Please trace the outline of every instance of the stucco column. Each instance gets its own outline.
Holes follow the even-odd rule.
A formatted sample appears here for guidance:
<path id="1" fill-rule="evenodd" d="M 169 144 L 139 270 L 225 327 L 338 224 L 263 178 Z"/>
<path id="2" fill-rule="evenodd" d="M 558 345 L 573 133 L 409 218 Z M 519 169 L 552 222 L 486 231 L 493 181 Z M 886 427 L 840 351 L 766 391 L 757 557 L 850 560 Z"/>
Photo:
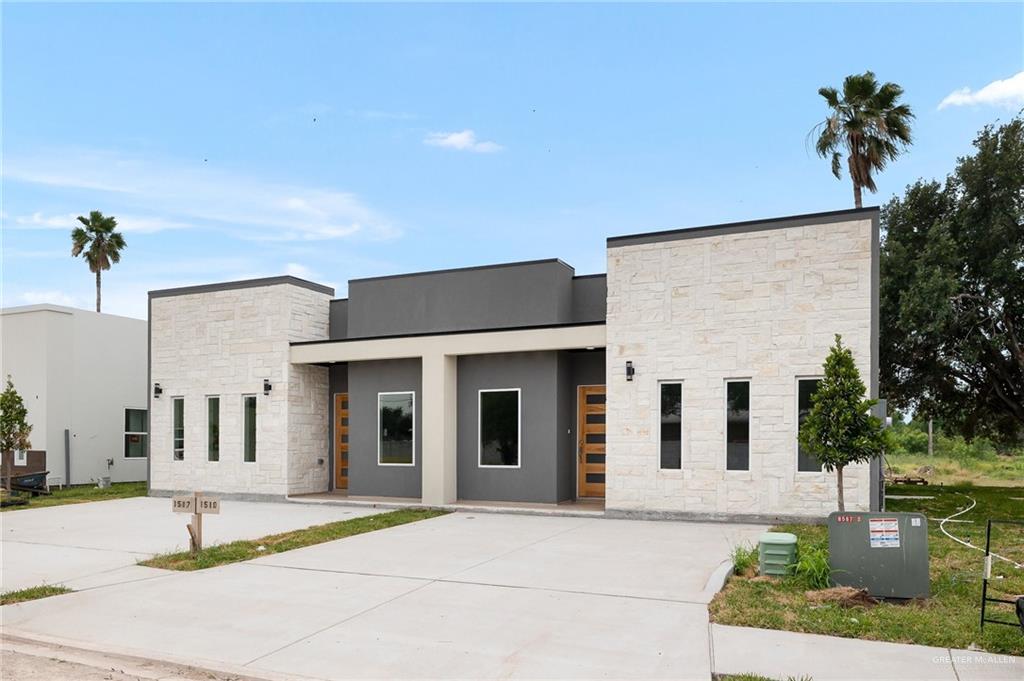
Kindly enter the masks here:
<path id="1" fill-rule="evenodd" d="M 456 455 L 457 357 L 435 352 L 422 356 L 422 499 L 423 503 L 432 505 L 452 503 L 457 500 Z"/>

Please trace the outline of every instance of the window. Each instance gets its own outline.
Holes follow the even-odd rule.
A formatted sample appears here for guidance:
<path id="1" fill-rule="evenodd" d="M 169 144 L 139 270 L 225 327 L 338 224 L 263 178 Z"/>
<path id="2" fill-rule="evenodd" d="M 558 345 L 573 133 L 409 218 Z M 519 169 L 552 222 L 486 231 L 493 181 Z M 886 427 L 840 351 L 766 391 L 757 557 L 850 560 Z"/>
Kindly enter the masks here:
<path id="1" fill-rule="evenodd" d="M 480 467 L 509 467 L 518 468 L 520 464 L 520 389 L 496 389 L 494 390 L 480 390 L 478 394 L 478 430 L 479 440 L 478 459 Z"/>
<path id="2" fill-rule="evenodd" d="M 414 465 L 414 392 L 409 392 L 378 393 L 378 465 Z"/>
<path id="3" fill-rule="evenodd" d="M 178 461 L 184 460 L 184 399 L 181 397 L 172 398 L 173 426 L 173 460 Z"/>
<path id="4" fill-rule="evenodd" d="M 219 396 L 207 396 L 208 426 L 207 439 L 208 461 L 213 462 L 219 461 L 219 432 L 220 410 L 220 400 Z"/>
<path id="5" fill-rule="evenodd" d="M 812 397 L 817 390 L 821 379 L 798 379 L 798 394 L 797 417 L 798 433 L 810 412 L 812 407 Z M 797 468 L 801 472 L 820 472 L 822 468 L 822 463 L 812 455 L 804 451 L 797 440 L 798 455 Z"/>
<path id="6" fill-rule="evenodd" d="M 124 447 L 123 454 L 124 458 L 145 458 L 147 454 L 148 422 L 148 414 L 146 409 L 125 408 L 124 413 Z"/>
<path id="7" fill-rule="evenodd" d="M 660 383 L 660 469 L 681 469 L 682 457 L 682 383 Z"/>
<path id="8" fill-rule="evenodd" d="M 256 461 L 256 436 L 257 432 L 256 423 L 256 409 L 257 399 L 255 395 L 245 395 L 243 398 L 243 420 L 244 424 L 243 441 L 243 462 L 247 462 L 251 463 Z"/>
<path id="9" fill-rule="evenodd" d="M 14 453 L 14 466 L 27 466 L 27 450 L 16 450 Z"/>
<path id="10" fill-rule="evenodd" d="M 742 471 L 749 470 L 750 436 L 750 382 L 746 380 L 726 381 L 726 470 Z"/>

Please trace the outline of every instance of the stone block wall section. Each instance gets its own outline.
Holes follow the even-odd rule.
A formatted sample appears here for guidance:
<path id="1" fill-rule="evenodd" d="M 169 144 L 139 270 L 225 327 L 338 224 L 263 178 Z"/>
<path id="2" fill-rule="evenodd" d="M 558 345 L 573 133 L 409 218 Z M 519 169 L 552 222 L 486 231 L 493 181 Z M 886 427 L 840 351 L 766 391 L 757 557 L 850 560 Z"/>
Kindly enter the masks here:
<path id="1" fill-rule="evenodd" d="M 290 341 L 328 339 L 329 293 L 275 278 L 262 285 L 257 281 L 219 287 L 199 287 L 151 294 L 150 305 L 150 389 L 158 382 L 163 391 L 159 398 L 150 398 L 150 487 L 152 494 L 206 490 L 257 498 L 326 491 L 329 483 L 328 440 L 327 367 L 289 363 Z M 243 462 L 243 395 L 257 396 L 257 429 L 256 462 Z M 207 432 L 207 397 L 220 396 L 220 461 L 208 461 Z M 185 397 L 185 452 L 183 461 L 172 460 L 172 399 Z M 269 379 L 272 388 L 269 395 L 263 395 L 263 379 Z"/>
<path id="2" fill-rule="evenodd" d="M 867 211 L 840 218 L 822 219 L 822 224 L 786 223 L 747 230 L 700 230 L 698 235 L 608 243 L 607 378 L 608 384 L 606 508 L 613 512 L 728 518 L 740 516 L 820 516 L 836 509 L 835 474 L 797 472 L 797 378 L 817 377 L 836 332 L 852 350 L 866 385 L 875 390 L 877 215 Z M 725 380 L 751 380 L 750 471 L 725 470 Z M 662 380 L 683 382 L 683 469 L 659 470 L 659 384 Z M 846 469 L 846 502 L 849 510 L 868 510 L 871 501 L 869 464 Z M 625 361 L 632 361 L 636 372 L 633 382 L 625 381 Z"/>

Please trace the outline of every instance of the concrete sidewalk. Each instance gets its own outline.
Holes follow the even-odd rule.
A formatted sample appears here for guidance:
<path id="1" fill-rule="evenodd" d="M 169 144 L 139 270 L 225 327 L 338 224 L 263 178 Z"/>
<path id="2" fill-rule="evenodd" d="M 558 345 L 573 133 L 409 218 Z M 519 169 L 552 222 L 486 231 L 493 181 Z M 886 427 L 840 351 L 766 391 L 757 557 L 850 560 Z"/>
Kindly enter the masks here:
<path id="1" fill-rule="evenodd" d="M 718 674 L 754 673 L 775 679 L 810 677 L 818 681 L 1020 681 L 1024 678 L 1024 658 L 971 651 L 844 638 L 792 632 L 728 626 L 713 624 L 711 628 L 714 672 Z"/>
<path id="2" fill-rule="evenodd" d="M 77 590 L 154 576 L 161 572 L 138 567 L 136 563 L 155 554 L 188 549 L 188 536 L 185 528 L 190 516 L 172 512 L 170 498 L 135 497 L 131 498 L 5 512 L 0 516 L 2 560 L 0 564 L 0 591 L 12 591 L 45 584 L 63 584 Z M 223 501 L 221 514 L 204 518 L 204 541 L 206 545 L 244 539 L 254 539 L 271 534 L 378 513 L 380 509 L 304 505 L 287 503 L 263 503 Z"/>

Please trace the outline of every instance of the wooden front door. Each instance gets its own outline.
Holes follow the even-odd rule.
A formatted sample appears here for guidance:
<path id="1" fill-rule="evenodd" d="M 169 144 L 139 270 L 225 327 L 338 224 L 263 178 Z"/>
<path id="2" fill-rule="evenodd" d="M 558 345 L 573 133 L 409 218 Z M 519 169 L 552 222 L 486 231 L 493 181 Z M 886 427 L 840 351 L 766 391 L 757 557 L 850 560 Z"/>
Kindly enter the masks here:
<path id="1" fill-rule="evenodd" d="M 604 385 L 597 386 L 579 386 L 578 391 L 578 497 L 605 497 L 606 421 L 606 389 Z"/>
<path id="2" fill-rule="evenodd" d="M 334 440 L 335 462 L 335 490 L 348 490 L 349 436 L 349 409 L 347 393 L 335 393 L 334 398 Z"/>

